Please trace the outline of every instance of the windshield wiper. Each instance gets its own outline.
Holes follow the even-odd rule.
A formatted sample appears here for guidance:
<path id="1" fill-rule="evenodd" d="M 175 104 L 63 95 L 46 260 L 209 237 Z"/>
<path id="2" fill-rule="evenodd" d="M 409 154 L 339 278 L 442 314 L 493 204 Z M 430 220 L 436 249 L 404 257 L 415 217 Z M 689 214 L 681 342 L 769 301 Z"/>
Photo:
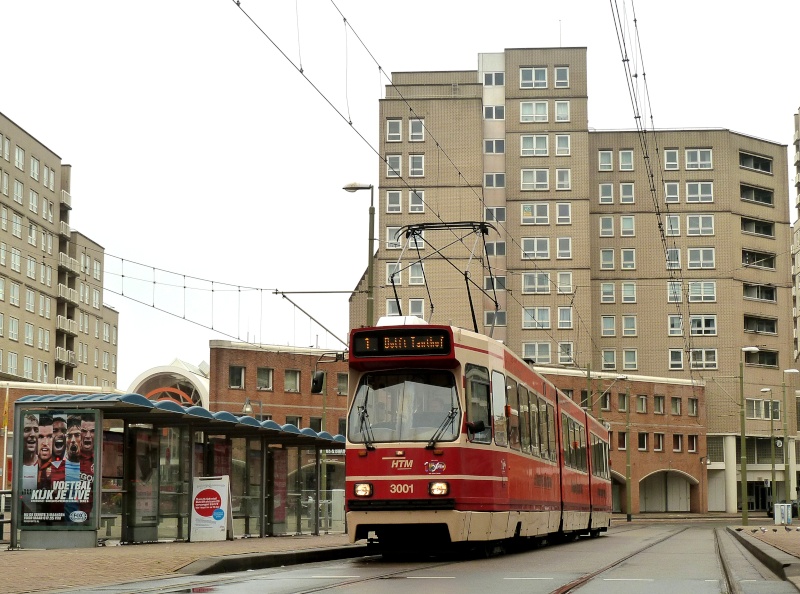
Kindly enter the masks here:
<path id="1" fill-rule="evenodd" d="M 374 441 L 374 437 L 372 433 L 371 426 L 366 408 L 366 406 L 358 406 L 359 413 L 360 431 L 364 439 L 364 443 L 368 451 L 369 450 L 375 450 Z"/>
<path id="2" fill-rule="evenodd" d="M 458 408 L 452 407 L 449 412 L 431 438 L 426 446 L 426 449 L 433 449 L 436 443 L 442 436 L 448 424 L 450 424 L 452 429 L 452 423 L 458 413 Z"/>

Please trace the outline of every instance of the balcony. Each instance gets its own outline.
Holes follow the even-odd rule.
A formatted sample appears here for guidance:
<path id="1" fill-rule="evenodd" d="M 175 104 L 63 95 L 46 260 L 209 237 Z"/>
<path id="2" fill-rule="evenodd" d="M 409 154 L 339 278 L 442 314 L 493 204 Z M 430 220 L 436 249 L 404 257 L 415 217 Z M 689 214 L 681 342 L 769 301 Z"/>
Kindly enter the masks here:
<path id="1" fill-rule="evenodd" d="M 61 192 L 61 200 L 60 204 L 68 209 L 71 209 L 71 195 L 63 189 Z"/>
<path id="2" fill-rule="evenodd" d="M 71 230 L 69 225 L 66 222 L 62 221 L 60 222 L 59 233 L 60 235 L 65 237 L 68 238 L 70 237 Z"/>
<path id="3" fill-rule="evenodd" d="M 75 381 L 70 379 L 66 379 L 62 377 L 56 377 L 55 379 L 55 383 L 58 384 L 65 384 L 74 385 Z"/>
<path id="4" fill-rule="evenodd" d="M 57 315 L 57 330 L 67 333 L 74 336 L 78 335 L 78 326 L 77 321 L 68 318 L 62 315 Z"/>
<path id="5" fill-rule="evenodd" d="M 56 362 L 72 367 L 76 367 L 77 365 L 76 355 L 74 351 L 69 350 L 62 347 L 56 347 Z"/>
<path id="6" fill-rule="evenodd" d="M 74 275 L 80 275 L 81 271 L 80 269 L 80 265 L 77 259 L 69 257 L 65 252 L 59 252 L 59 268 L 63 269 Z"/>
<path id="7" fill-rule="evenodd" d="M 795 153 L 794 161 L 794 165 L 796 166 L 800 165 L 800 151 L 799 151 Z"/>
<path id="8" fill-rule="evenodd" d="M 79 298 L 77 290 L 70 288 L 63 284 L 58 284 L 58 299 L 61 301 L 66 301 L 74 305 L 79 305 Z"/>

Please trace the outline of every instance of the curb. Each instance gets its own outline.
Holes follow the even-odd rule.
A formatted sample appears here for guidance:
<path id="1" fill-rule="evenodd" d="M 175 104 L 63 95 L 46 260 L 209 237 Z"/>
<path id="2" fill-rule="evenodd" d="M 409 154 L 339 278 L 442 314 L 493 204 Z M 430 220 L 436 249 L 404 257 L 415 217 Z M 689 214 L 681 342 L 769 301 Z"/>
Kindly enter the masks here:
<path id="1" fill-rule="evenodd" d="M 174 573 L 190 575 L 205 575 L 252 570 L 307 563 L 342 559 L 369 555 L 367 544 L 338 547 L 330 547 L 315 549 L 267 553 L 252 553 L 202 558 L 176 569 Z"/>
<path id="2" fill-rule="evenodd" d="M 727 531 L 732 535 L 752 554 L 763 564 L 784 581 L 800 576 L 800 559 L 748 535 L 737 531 L 730 527 L 726 527 Z"/>

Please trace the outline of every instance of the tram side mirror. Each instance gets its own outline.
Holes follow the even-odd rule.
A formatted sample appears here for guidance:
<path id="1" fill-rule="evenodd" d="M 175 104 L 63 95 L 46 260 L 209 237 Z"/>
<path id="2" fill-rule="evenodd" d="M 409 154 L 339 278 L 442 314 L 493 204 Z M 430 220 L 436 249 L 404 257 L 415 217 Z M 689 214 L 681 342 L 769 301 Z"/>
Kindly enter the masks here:
<path id="1" fill-rule="evenodd" d="M 486 426 L 483 420 L 476 421 L 467 423 L 467 427 L 470 433 L 480 433 L 486 430 Z"/>
<path id="2" fill-rule="evenodd" d="M 312 378 L 311 391 L 312 394 L 321 394 L 323 390 L 324 385 L 325 373 L 322 371 L 315 371 Z"/>

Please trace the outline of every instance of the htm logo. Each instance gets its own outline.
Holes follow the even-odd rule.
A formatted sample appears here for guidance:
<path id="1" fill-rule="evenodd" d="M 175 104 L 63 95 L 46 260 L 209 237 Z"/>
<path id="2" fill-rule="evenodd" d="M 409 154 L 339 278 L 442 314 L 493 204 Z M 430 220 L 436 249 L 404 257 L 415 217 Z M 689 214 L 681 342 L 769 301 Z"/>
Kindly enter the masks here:
<path id="1" fill-rule="evenodd" d="M 411 469 L 413 465 L 413 460 L 392 460 L 391 465 L 391 469 L 400 469 L 402 470 L 407 469 Z"/>

